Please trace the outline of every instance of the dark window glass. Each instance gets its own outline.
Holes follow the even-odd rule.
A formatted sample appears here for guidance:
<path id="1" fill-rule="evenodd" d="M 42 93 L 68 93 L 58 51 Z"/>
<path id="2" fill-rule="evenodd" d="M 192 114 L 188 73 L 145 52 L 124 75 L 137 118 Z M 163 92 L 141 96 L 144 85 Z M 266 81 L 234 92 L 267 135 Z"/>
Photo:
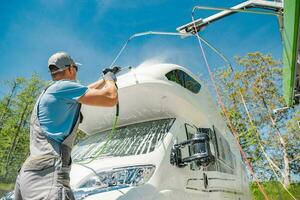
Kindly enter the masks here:
<path id="1" fill-rule="evenodd" d="M 217 154 L 218 171 L 220 171 L 226 173 L 234 174 L 235 163 L 235 159 L 233 154 L 230 148 L 230 146 L 226 139 L 223 136 L 216 128 L 215 126 L 214 129 L 214 133 L 215 131 L 214 137 L 216 138 Z"/>
<path id="2" fill-rule="evenodd" d="M 201 84 L 199 83 L 194 79 L 186 73 L 180 70 L 175 70 L 168 72 L 166 75 L 167 79 L 176 83 L 180 85 L 185 88 L 194 93 L 198 93 L 199 92 L 201 88 Z"/>

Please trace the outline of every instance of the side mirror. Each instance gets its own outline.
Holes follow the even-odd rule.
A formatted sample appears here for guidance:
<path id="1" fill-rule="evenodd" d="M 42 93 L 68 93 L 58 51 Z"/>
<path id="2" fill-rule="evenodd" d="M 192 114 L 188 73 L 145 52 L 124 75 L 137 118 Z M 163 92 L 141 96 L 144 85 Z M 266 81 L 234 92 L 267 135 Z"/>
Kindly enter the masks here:
<path id="1" fill-rule="evenodd" d="M 210 137 L 211 129 L 207 128 L 199 128 L 196 134 L 194 134 L 192 139 L 176 144 L 173 145 L 171 152 L 170 159 L 170 163 L 178 167 L 184 167 L 189 163 L 193 162 L 193 161 L 197 162 L 200 166 L 204 166 L 205 168 L 207 166 L 214 161 L 214 157 L 211 152 L 209 141 Z M 190 149 L 191 156 L 182 159 L 181 150 L 183 148 L 189 145 Z"/>

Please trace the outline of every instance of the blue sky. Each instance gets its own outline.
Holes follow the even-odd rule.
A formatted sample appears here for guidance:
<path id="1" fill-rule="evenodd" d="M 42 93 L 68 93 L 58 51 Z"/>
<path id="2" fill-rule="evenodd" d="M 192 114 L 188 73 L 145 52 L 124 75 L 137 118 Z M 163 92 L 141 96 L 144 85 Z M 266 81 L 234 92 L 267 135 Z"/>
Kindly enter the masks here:
<path id="1" fill-rule="evenodd" d="M 153 0 L 149 1 L 135 0 L 83 0 L 79 1 L 67 0 L 41 0 L 15 1 L 1 1 L 0 24 L 0 57 L 1 67 L 0 80 L 9 80 L 19 76 L 29 77 L 35 71 L 45 80 L 50 79 L 47 69 L 47 61 L 50 55 L 61 50 L 68 52 L 77 61 L 83 64 L 80 70 L 78 78 L 82 83 L 87 84 L 98 79 L 102 68 L 109 66 L 128 37 L 135 33 L 152 30 L 173 32 L 178 27 L 191 21 L 191 13 L 193 6 L 198 5 L 221 7 L 230 7 L 242 1 L 235 0 L 228 1 L 212 0 L 191 0 L 187 1 L 181 0 Z M 235 14 L 207 27 L 201 34 L 205 38 L 219 49 L 230 59 L 235 55 L 244 55 L 248 52 L 259 51 L 273 54 L 276 58 L 281 59 L 282 48 L 277 21 L 275 17 L 250 14 Z M 176 37 L 151 36 L 134 39 L 116 63 L 122 66 L 137 66 L 145 61 L 158 62 L 170 62 L 183 65 L 198 74 L 207 75 L 206 69 L 195 38 L 183 39 Z M 221 67 L 225 65 L 217 56 L 207 49 L 208 59 L 214 68 Z M 215 13 L 211 11 L 197 11 L 196 16 L 201 18 Z M 0 93 L 4 89 L 0 87 Z"/>

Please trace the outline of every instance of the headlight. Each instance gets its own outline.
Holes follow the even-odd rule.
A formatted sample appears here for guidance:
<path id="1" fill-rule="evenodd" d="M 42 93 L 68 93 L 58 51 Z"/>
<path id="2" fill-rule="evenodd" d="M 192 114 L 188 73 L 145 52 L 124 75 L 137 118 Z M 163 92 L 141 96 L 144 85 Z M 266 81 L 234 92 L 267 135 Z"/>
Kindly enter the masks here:
<path id="1" fill-rule="evenodd" d="M 88 196 L 95 194 L 124 188 L 132 186 L 137 186 L 145 184 L 150 179 L 153 174 L 155 170 L 155 166 L 151 165 L 147 165 L 145 166 L 136 166 L 120 168 L 116 168 L 112 170 L 108 171 L 102 171 L 97 173 L 93 176 L 89 177 L 84 183 L 80 185 L 80 187 L 73 190 L 76 199 L 82 199 Z"/>

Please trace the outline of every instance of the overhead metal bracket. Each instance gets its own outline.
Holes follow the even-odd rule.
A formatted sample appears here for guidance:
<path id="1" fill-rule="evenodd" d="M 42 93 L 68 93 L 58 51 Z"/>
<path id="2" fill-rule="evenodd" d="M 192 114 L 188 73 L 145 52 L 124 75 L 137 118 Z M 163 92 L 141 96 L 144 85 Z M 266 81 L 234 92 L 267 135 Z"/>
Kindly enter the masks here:
<path id="1" fill-rule="evenodd" d="M 178 27 L 176 30 L 182 34 L 193 33 L 199 32 L 200 30 L 209 24 L 232 14 L 240 12 L 257 14 L 270 15 L 278 16 L 279 18 L 280 27 L 282 27 L 282 17 L 283 3 L 281 2 L 274 2 L 263 0 L 249 0 L 247 1 L 237 5 L 230 8 L 219 8 L 215 7 L 199 6 L 195 6 L 193 10 L 193 13 L 195 9 L 208 10 L 217 10 L 222 11 L 218 13 L 203 19 L 198 19 L 182 26 Z M 267 12 L 254 10 L 248 10 L 252 8 L 258 8 L 260 9 L 271 10 Z M 196 26 L 196 31 L 195 29 Z"/>

